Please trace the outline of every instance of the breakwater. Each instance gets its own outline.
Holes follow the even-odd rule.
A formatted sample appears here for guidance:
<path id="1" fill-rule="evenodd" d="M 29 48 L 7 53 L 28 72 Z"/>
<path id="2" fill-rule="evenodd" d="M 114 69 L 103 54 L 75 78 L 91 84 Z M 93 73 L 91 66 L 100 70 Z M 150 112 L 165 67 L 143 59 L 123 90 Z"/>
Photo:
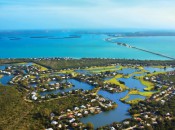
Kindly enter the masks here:
<path id="1" fill-rule="evenodd" d="M 142 51 L 156 55 L 166 58 L 173 60 L 175 60 L 175 58 L 167 55 L 156 52 L 145 49 L 133 46 L 130 45 L 125 43 L 117 42 L 112 41 L 112 38 L 108 38 L 105 40 L 112 43 L 116 43 L 117 45 L 124 46 L 130 48 L 136 49 L 140 51 Z"/>

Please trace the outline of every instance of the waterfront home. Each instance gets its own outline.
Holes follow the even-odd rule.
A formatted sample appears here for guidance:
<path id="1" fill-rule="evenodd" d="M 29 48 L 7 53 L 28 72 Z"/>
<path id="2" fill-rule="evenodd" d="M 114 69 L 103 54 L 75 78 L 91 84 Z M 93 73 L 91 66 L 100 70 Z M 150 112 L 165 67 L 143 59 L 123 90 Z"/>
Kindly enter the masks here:
<path id="1" fill-rule="evenodd" d="M 32 100 L 35 100 L 36 102 L 37 98 L 36 95 L 32 95 Z"/>
<path id="2" fill-rule="evenodd" d="M 56 121 L 52 121 L 51 124 L 53 125 L 57 125 L 59 123 Z"/>
<path id="3" fill-rule="evenodd" d="M 36 92 L 32 92 L 31 95 L 31 99 L 36 101 L 38 98 L 36 95 L 38 94 Z"/>
<path id="4" fill-rule="evenodd" d="M 70 123 L 73 123 L 75 120 L 75 118 L 71 118 L 73 119 L 69 120 Z"/>
<path id="5" fill-rule="evenodd" d="M 125 125 L 129 125 L 131 123 L 128 121 L 124 121 L 123 124 Z"/>
<path id="6" fill-rule="evenodd" d="M 9 75 L 11 75 L 11 72 L 5 71 L 0 70 L 0 74 Z"/>
<path id="7" fill-rule="evenodd" d="M 165 100 L 161 100 L 161 104 L 164 105 L 165 104 Z"/>
<path id="8" fill-rule="evenodd" d="M 44 129 L 47 130 L 53 130 L 53 128 L 46 128 L 48 129 Z"/>

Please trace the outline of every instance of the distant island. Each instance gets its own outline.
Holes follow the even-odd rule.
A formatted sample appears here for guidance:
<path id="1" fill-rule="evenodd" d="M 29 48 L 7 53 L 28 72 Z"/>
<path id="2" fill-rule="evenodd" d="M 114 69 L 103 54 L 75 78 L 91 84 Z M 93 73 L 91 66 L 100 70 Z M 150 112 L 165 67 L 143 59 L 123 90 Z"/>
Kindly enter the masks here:
<path id="1" fill-rule="evenodd" d="M 108 30 L 83 30 L 85 31 L 71 30 L 66 31 L 60 30 L 52 30 L 48 31 L 42 30 L 27 30 L 17 31 L 0 31 L 0 37 L 1 47 L 0 49 L 1 53 L 0 58 L 28 58 L 51 57 L 59 57 L 63 58 L 67 57 L 76 58 L 107 58 L 128 59 L 151 60 L 167 60 L 169 59 L 174 60 L 175 56 L 173 52 L 174 48 L 175 38 L 175 32 L 161 31 L 152 31 L 146 32 L 148 31 L 131 32 L 130 30 L 122 32 L 115 30 L 112 31 Z M 116 45 L 109 43 L 117 43 Z M 121 46 L 115 46 L 119 44 Z"/>

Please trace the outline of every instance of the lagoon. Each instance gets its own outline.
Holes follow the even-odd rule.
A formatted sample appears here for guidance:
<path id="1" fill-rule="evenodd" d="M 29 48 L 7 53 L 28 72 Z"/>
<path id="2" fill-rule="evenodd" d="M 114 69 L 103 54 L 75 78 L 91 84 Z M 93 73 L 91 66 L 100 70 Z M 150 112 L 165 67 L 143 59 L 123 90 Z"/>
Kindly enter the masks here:
<path id="1" fill-rule="evenodd" d="M 136 99 L 140 99 L 143 100 L 147 97 L 139 95 L 135 94 L 136 95 L 129 95 L 129 97 L 130 98 L 126 99 L 126 102 Z"/>

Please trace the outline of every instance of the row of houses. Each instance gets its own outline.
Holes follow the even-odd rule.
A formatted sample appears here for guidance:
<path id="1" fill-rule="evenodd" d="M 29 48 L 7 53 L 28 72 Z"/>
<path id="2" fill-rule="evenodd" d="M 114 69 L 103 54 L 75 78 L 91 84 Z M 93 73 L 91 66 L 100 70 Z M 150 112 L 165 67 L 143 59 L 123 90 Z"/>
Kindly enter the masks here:
<path id="1" fill-rule="evenodd" d="M 80 129 L 84 127 L 84 124 L 80 122 L 80 118 L 82 118 L 92 114 L 97 114 L 103 111 L 105 109 L 102 107 L 112 108 L 113 105 L 116 105 L 113 102 L 102 97 L 97 95 L 96 96 L 87 94 L 84 94 L 81 96 L 83 101 L 84 100 L 88 101 L 89 102 L 84 105 L 78 106 L 73 107 L 72 109 L 68 109 L 64 111 L 62 111 L 60 115 L 56 115 L 58 114 L 52 112 L 50 116 L 50 128 L 45 129 L 53 129 L 58 128 L 56 129 L 68 128 L 73 128 Z M 60 123 L 63 122 L 64 122 L 64 124 Z M 95 102 L 97 103 L 94 103 Z"/>

